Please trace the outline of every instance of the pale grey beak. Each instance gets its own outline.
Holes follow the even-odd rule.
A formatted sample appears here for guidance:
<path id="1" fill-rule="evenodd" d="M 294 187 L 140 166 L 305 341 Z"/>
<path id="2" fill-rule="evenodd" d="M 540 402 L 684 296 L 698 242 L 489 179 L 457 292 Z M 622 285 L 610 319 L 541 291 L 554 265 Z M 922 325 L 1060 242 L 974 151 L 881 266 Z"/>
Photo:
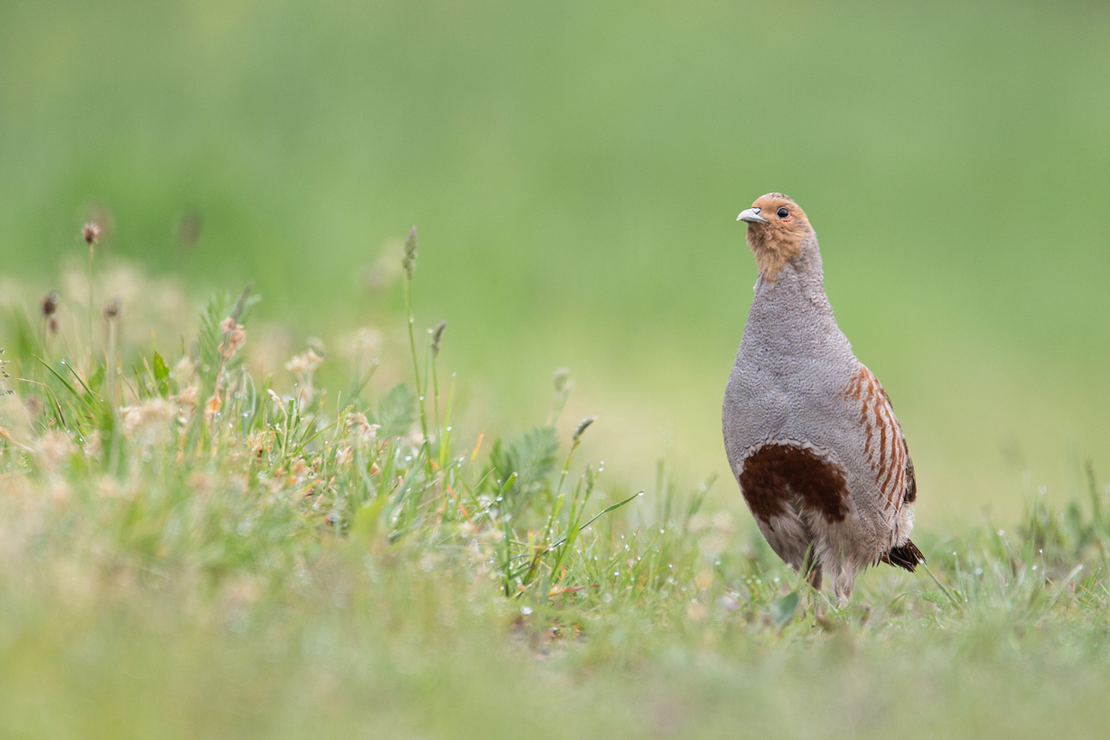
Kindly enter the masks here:
<path id="1" fill-rule="evenodd" d="M 759 215 L 761 208 L 749 208 L 749 209 L 742 211 L 737 218 L 738 221 L 744 221 L 750 223 L 768 223 L 768 220 Z"/>

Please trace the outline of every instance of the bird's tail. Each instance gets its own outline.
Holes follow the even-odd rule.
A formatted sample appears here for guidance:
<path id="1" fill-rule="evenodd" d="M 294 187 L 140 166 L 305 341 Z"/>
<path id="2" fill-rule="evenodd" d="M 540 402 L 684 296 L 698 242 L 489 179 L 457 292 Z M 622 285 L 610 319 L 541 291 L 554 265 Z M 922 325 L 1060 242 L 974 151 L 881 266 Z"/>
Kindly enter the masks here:
<path id="1" fill-rule="evenodd" d="M 880 557 L 880 561 L 895 566 L 903 568 L 913 573 L 918 564 L 925 563 L 925 558 L 918 548 L 911 541 L 907 540 L 905 544 L 901 546 L 892 548 Z"/>

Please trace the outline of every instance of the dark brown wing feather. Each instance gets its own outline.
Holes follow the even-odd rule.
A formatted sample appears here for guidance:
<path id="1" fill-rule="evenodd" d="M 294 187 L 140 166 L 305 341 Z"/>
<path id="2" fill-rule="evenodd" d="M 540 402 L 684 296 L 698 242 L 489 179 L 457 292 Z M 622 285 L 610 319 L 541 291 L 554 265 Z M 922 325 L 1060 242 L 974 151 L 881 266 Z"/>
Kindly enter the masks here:
<path id="1" fill-rule="evenodd" d="M 903 503 L 912 503 L 916 500 L 917 490 L 913 461 L 909 454 L 908 445 L 904 444 L 906 460 L 905 473 L 905 492 L 903 496 Z"/>
<path id="2" fill-rule="evenodd" d="M 911 541 L 907 540 L 905 544 L 898 547 L 892 548 L 880 557 L 880 561 L 895 566 L 903 568 L 913 573 L 917 565 L 925 562 L 925 558 L 918 548 Z"/>

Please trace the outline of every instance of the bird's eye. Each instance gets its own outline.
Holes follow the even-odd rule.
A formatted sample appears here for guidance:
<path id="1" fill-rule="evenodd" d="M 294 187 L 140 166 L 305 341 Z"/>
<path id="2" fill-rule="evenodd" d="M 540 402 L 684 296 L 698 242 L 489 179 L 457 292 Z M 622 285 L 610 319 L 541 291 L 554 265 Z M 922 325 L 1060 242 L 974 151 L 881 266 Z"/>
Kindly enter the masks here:
<path id="1" fill-rule="evenodd" d="M 782 207 L 777 210 L 777 216 L 781 219 L 787 218 L 790 214 L 787 208 Z"/>

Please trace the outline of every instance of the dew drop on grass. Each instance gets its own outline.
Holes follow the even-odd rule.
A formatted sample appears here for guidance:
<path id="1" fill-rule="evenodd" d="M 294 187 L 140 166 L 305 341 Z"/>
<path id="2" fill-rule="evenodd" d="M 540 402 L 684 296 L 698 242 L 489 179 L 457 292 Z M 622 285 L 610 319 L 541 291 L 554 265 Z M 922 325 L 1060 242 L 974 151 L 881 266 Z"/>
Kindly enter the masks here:
<path id="1" fill-rule="evenodd" d="M 1037 565 L 1033 565 L 1032 568 L 1033 571 L 1037 571 L 1038 570 L 1038 566 Z"/>
<path id="2" fill-rule="evenodd" d="M 999 529 L 998 532 L 998 536 L 1000 537 L 1005 536 L 1005 532 L 1003 529 Z"/>
<path id="3" fill-rule="evenodd" d="M 521 614 L 525 616 L 529 616 L 533 613 L 533 609 L 528 606 L 521 606 L 520 609 Z"/>
<path id="4" fill-rule="evenodd" d="M 979 576 L 983 574 L 983 568 L 981 567 L 976 567 L 974 571 L 975 575 Z"/>

